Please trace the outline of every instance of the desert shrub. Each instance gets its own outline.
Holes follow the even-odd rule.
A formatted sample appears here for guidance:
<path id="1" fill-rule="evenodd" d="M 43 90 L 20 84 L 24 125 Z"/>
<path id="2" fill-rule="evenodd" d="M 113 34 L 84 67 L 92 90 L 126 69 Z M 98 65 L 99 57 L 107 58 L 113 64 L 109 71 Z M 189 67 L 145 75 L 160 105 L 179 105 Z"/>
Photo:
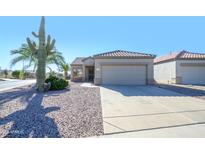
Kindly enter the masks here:
<path id="1" fill-rule="evenodd" d="M 54 82 L 54 81 L 59 79 L 59 78 L 53 75 L 49 75 L 49 76 L 45 81 L 46 83 L 51 82 L 51 83 Z"/>
<path id="2" fill-rule="evenodd" d="M 17 78 L 15 79 L 19 79 L 20 71 L 21 70 L 16 70 L 12 72 L 12 77 Z"/>
<path id="3" fill-rule="evenodd" d="M 61 78 L 59 78 L 53 75 L 51 75 L 44 81 L 47 83 L 49 83 L 50 81 L 51 85 L 50 90 L 60 90 L 65 89 L 68 85 L 68 81 L 65 80 Z"/>

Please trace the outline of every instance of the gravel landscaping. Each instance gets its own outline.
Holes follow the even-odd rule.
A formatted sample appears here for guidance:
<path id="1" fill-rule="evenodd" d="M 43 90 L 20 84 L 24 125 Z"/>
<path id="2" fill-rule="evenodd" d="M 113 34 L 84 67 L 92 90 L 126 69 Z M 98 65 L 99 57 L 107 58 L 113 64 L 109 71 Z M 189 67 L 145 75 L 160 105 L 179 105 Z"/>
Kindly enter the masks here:
<path id="1" fill-rule="evenodd" d="M 97 87 L 82 87 L 77 84 L 72 84 L 70 90 L 52 91 L 45 93 L 37 93 L 34 87 L 26 87 L 13 89 L 5 92 L 0 92 L 0 137 L 13 137 L 11 138 L 20 137 L 50 137 L 54 138 L 59 137 L 85 137 L 103 135 L 103 128 L 102 111 L 100 97 L 100 89 Z"/>

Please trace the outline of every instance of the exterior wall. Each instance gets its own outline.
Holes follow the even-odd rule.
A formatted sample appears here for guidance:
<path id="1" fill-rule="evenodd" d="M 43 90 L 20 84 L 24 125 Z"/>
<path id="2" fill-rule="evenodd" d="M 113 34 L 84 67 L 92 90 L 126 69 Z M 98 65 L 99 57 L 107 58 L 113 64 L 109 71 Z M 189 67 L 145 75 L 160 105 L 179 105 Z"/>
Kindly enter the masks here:
<path id="1" fill-rule="evenodd" d="M 178 77 L 181 78 L 181 82 L 179 83 L 186 84 L 205 84 L 205 60 L 177 60 L 176 63 L 176 72 Z"/>
<path id="2" fill-rule="evenodd" d="M 85 66 L 83 65 L 82 77 L 82 81 L 85 81 L 86 80 L 85 73 Z"/>
<path id="3" fill-rule="evenodd" d="M 112 58 L 114 59 L 95 59 L 95 74 L 94 83 L 97 84 L 101 84 L 102 82 L 102 65 L 110 64 L 116 65 L 114 64 L 120 65 L 118 64 L 123 65 L 146 65 L 147 67 L 147 83 L 152 84 L 154 80 L 153 75 L 153 59 L 118 59 Z"/>
<path id="4" fill-rule="evenodd" d="M 175 83 L 179 82 L 177 81 L 178 79 L 176 75 L 176 61 L 171 61 L 169 62 L 162 63 L 156 64 L 154 66 L 154 76 L 155 82 L 160 83 Z"/>

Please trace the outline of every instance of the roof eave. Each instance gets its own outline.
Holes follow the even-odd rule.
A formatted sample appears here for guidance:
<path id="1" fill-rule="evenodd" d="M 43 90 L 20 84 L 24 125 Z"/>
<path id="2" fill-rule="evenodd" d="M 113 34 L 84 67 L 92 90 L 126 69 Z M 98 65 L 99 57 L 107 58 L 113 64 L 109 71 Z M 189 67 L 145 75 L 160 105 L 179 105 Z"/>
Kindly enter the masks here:
<path id="1" fill-rule="evenodd" d="M 91 56 L 90 56 L 88 57 L 87 57 L 82 60 L 83 62 L 88 59 L 95 59 Z"/>
<path id="2" fill-rule="evenodd" d="M 70 66 L 83 66 L 83 64 L 70 64 Z"/>
<path id="3" fill-rule="evenodd" d="M 159 64 L 169 62 L 177 60 L 176 58 L 171 58 L 173 59 L 169 59 L 157 62 L 154 62 L 154 66 L 156 64 Z"/>
<path id="4" fill-rule="evenodd" d="M 157 62 L 154 62 L 154 64 L 159 64 L 173 61 L 180 60 L 205 60 L 205 58 L 174 58 L 170 59 Z"/>
<path id="5" fill-rule="evenodd" d="M 144 56 L 135 57 L 133 56 L 134 57 L 128 56 L 119 56 L 121 57 L 113 56 L 94 56 L 94 59 L 153 59 L 157 56 L 146 56 L 148 57 Z"/>
<path id="6" fill-rule="evenodd" d="M 205 58 L 177 58 L 177 60 L 205 60 Z"/>

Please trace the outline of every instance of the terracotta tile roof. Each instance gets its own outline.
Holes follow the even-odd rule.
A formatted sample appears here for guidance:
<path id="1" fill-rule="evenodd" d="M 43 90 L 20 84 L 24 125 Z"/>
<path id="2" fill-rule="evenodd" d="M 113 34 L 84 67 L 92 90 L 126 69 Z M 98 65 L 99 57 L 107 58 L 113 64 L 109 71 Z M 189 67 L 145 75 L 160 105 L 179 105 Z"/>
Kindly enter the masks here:
<path id="1" fill-rule="evenodd" d="M 75 58 L 75 60 L 70 64 L 73 65 L 82 65 L 83 63 L 83 59 L 87 58 L 85 57 L 79 57 Z"/>
<path id="2" fill-rule="evenodd" d="M 168 55 L 162 56 L 154 59 L 154 63 L 156 63 L 154 64 L 159 63 L 173 60 L 182 59 L 194 59 L 192 60 L 201 59 L 205 59 L 205 53 L 195 53 L 183 50 L 183 51 L 178 52 L 174 52 Z"/>
<path id="3" fill-rule="evenodd" d="M 155 55 L 143 53 L 138 52 L 134 52 L 121 50 L 114 50 L 116 51 L 112 51 L 99 54 L 93 56 L 96 58 L 105 57 L 123 57 L 121 58 L 126 57 L 131 57 L 136 58 L 134 57 L 138 58 L 141 57 L 139 58 L 143 57 L 141 58 L 155 58 Z"/>
<path id="4" fill-rule="evenodd" d="M 179 59 L 205 59 L 205 53 L 195 53 L 184 51 L 180 54 Z"/>

